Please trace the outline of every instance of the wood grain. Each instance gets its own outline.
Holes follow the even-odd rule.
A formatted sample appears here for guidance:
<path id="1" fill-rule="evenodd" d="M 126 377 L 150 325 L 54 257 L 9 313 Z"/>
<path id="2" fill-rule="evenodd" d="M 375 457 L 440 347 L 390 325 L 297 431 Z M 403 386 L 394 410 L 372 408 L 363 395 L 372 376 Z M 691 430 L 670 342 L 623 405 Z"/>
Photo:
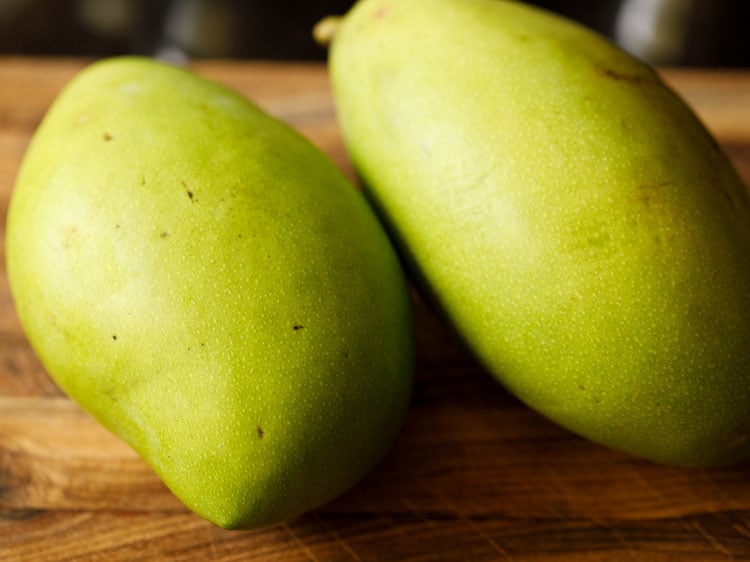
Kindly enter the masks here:
<path id="1" fill-rule="evenodd" d="M 392 451 L 376 470 L 341 498 L 292 522 L 253 532 L 227 532 L 199 519 L 180 504 L 136 454 L 92 420 L 58 390 L 35 357 L 22 332 L 11 301 L 4 265 L 5 217 L 15 175 L 30 136 L 61 86 L 88 61 L 0 58 L 0 216 L 2 259 L 0 278 L 0 559 L 16 561 L 74 560 L 425 561 L 507 560 L 522 561 L 691 561 L 750 560 L 750 463 L 715 469 L 688 470 L 656 465 L 582 440 L 533 413 L 495 384 L 415 295 L 418 329 L 417 380 L 412 405 L 403 431 Z M 231 85 L 307 135 L 354 178 L 340 140 L 324 66 L 314 64 L 204 62 L 195 65 L 199 72 Z M 750 178 L 750 72 L 671 71 L 664 76 L 694 106 L 728 152 L 747 182 Z"/>

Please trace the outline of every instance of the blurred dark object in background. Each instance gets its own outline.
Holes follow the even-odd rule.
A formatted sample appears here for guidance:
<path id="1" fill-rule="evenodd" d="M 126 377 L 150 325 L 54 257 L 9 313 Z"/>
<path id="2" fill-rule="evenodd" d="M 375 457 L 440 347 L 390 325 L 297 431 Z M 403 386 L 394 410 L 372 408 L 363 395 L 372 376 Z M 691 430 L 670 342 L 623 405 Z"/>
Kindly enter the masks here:
<path id="1" fill-rule="evenodd" d="M 15 54 L 101 57 L 129 53 L 161 56 L 174 59 L 201 57 L 309 60 L 323 60 L 326 52 L 311 39 L 311 28 L 324 15 L 345 13 L 353 4 L 352 0 L 335 0 L 275 2 L 246 0 L 0 0 L 0 54 Z M 750 66 L 750 0 L 537 0 L 530 2 L 579 21 L 605 34 L 642 59 L 658 65 L 741 67 Z"/>
<path id="2" fill-rule="evenodd" d="M 618 43 L 637 56 L 654 64 L 704 66 L 750 66 L 750 3 L 746 0 L 626 0 L 621 3 L 611 34 Z"/>
<path id="3" fill-rule="evenodd" d="M 0 0 L 0 54 L 63 55 L 103 56 L 132 53 L 137 54 L 196 57 L 291 59 L 323 59 L 324 51 L 312 41 L 311 30 L 316 21 L 331 13 L 344 13 L 352 4 L 351 0 L 328 0 L 311 5 L 310 1 L 276 2 L 245 0 Z"/>

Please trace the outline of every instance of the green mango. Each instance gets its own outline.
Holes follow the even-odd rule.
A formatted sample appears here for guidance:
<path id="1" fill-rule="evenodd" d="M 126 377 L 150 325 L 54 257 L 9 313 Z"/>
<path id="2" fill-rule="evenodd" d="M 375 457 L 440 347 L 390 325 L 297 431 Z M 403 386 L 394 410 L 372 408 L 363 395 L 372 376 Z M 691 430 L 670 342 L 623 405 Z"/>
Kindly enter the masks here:
<path id="1" fill-rule="evenodd" d="M 179 68 L 141 58 L 117 58 L 96 63 L 78 75 L 55 101 L 28 147 L 12 196 L 7 225 L 7 263 L 13 298 L 29 340 L 49 373 L 71 397 L 142 456 L 180 500 L 203 517 L 225 528 L 253 528 L 291 518 L 326 502 L 348 489 L 376 465 L 399 433 L 412 389 L 414 344 L 409 294 L 397 255 L 362 194 L 311 143 L 231 90 Z"/>
<path id="2" fill-rule="evenodd" d="M 347 148 L 370 197 L 424 291 L 490 372 L 527 404 L 568 429 L 607 446 L 664 463 L 683 465 L 713 465 L 733 462 L 750 454 L 750 229 L 748 194 L 725 155 L 691 110 L 660 79 L 656 72 L 580 25 L 518 2 L 491 0 L 362 0 L 336 25 L 329 60 L 338 114 Z"/>

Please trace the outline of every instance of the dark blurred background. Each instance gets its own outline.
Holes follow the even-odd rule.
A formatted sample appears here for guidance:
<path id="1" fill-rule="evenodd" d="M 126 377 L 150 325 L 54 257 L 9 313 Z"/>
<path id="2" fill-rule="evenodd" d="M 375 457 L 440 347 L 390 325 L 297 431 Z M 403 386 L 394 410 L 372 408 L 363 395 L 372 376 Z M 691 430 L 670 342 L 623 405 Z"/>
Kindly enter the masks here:
<path id="1" fill-rule="evenodd" d="M 325 15 L 345 12 L 354 2 L 337 0 L 275 2 L 256 0 L 0 0 L 0 55 L 18 54 L 98 57 L 129 53 L 153 55 L 171 58 L 234 58 L 310 60 L 323 60 L 326 52 L 313 42 L 310 31 L 315 22 Z M 605 34 L 636 55 L 652 64 L 681 66 L 750 67 L 750 0 L 537 0 L 530 2 L 575 19 Z"/>

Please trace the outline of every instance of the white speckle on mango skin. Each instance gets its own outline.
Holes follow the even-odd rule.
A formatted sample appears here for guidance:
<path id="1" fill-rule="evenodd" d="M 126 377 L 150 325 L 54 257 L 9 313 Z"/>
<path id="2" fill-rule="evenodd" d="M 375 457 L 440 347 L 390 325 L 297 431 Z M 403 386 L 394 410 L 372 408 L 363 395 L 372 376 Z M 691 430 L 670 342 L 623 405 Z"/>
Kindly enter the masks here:
<path id="1" fill-rule="evenodd" d="M 144 89 L 141 83 L 134 81 L 132 82 L 128 82 L 123 84 L 120 89 L 123 94 L 131 95 L 143 93 Z"/>
<path id="2" fill-rule="evenodd" d="M 94 64 L 67 86 L 44 119 L 24 160 L 8 215 L 8 269 L 14 301 L 30 341 L 50 374 L 70 396 L 136 449 L 183 502 L 205 518 L 227 528 L 252 528 L 291 518 L 339 495 L 372 469 L 392 443 L 404 417 L 411 391 L 414 343 L 409 297 L 395 252 L 363 198 L 316 148 L 284 125 L 270 118 L 237 94 L 182 70 L 135 57 Z"/>

